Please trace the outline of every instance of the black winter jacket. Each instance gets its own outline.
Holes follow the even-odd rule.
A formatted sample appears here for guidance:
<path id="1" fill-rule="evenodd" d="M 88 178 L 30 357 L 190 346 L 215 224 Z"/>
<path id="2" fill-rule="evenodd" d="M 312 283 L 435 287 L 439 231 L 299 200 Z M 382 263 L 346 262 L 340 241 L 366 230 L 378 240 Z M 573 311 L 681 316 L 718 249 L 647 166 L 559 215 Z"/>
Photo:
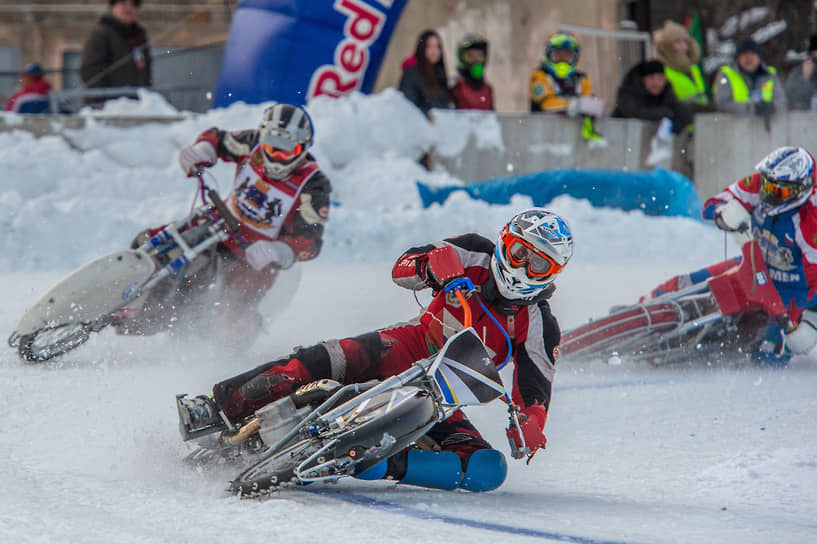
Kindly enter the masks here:
<path id="1" fill-rule="evenodd" d="M 693 120 L 693 115 L 689 107 L 679 102 L 670 84 L 666 84 L 662 92 L 657 96 L 647 93 L 642 80 L 640 65 L 636 65 L 625 76 L 617 92 L 616 106 L 611 117 L 628 118 L 635 118 L 652 121 L 659 121 L 665 116 L 673 121 L 673 132 L 678 134 L 688 126 Z"/>
<path id="2" fill-rule="evenodd" d="M 80 70 L 81 79 L 86 87 L 150 86 L 152 82 L 151 75 L 151 59 L 145 29 L 138 24 L 125 25 L 110 15 L 104 15 L 84 45 L 82 55 Z"/>
<path id="3" fill-rule="evenodd" d="M 438 94 L 432 95 L 426 90 L 423 79 L 416 65 L 406 67 L 401 77 L 399 84 L 399 90 L 403 92 L 409 100 L 415 104 L 423 113 L 428 114 L 429 110 L 433 108 L 438 108 L 447 109 L 453 107 L 453 100 L 449 92 L 446 76 L 441 67 L 435 67 L 435 78 L 437 82 L 438 90 Z"/>

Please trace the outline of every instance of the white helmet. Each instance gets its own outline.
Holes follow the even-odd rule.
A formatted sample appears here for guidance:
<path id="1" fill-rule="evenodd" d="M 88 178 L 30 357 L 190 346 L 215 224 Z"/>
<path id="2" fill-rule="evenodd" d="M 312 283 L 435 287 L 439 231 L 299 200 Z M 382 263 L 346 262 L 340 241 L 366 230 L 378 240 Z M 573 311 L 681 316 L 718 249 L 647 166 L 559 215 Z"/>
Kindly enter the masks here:
<path id="1" fill-rule="evenodd" d="M 491 260 L 491 269 L 499 292 L 505 299 L 530 301 L 538 296 L 552 283 L 556 276 L 567 263 L 573 253 L 573 241 L 571 232 L 566 222 L 558 215 L 542 208 L 532 208 L 521 212 L 512 217 L 502 230 Z"/>
<path id="2" fill-rule="evenodd" d="M 815 183 L 815 161 L 812 155 L 803 148 L 786 146 L 777 149 L 762 160 L 755 167 L 762 177 L 759 194 L 763 204 L 765 213 L 769 215 L 776 215 L 800 206 L 807 200 Z"/>
<path id="3" fill-rule="evenodd" d="M 309 116 L 305 110 L 297 106 L 289 104 L 276 104 L 264 110 L 263 119 L 259 126 L 259 140 L 255 153 L 260 154 L 263 160 L 264 172 L 273 179 L 281 180 L 291 174 L 301 163 L 307 155 L 313 140 L 313 126 Z"/>

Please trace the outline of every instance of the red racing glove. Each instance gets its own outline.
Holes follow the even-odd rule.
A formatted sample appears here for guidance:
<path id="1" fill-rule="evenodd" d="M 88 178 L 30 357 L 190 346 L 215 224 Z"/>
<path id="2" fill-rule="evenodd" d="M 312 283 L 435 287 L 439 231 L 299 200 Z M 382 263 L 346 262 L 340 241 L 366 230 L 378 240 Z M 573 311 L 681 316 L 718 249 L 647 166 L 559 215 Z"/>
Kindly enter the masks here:
<path id="1" fill-rule="evenodd" d="M 450 281 L 461 277 L 465 275 L 464 267 L 455 249 L 451 245 L 446 245 L 430 251 L 426 256 L 425 263 L 425 274 L 421 275 L 429 286 L 437 290 L 441 289 Z"/>
<path id="2" fill-rule="evenodd" d="M 520 436 L 519 430 L 512 420 L 509 427 L 506 431 L 511 448 L 511 453 L 513 458 L 518 459 L 525 457 L 526 455 L 531 456 L 539 449 L 545 447 L 547 440 L 535 417 L 527 417 L 525 414 L 519 413 L 519 426 L 521 429 L 524 440 L 524 448 Z"/>

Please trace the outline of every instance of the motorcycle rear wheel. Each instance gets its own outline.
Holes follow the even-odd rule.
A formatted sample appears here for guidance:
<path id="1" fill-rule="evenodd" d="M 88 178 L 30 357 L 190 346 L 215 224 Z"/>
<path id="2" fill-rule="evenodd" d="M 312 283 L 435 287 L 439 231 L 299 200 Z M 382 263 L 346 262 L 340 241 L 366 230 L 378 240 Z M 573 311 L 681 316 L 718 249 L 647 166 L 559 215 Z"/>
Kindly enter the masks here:
<path id="1" fill-rule="evenodd" d="M 88 340 L 92 330 L 90 325 L 86 323 L 68 323 L 50 327 L 45 327 L 31 334 L 19 336 L 17 347 L 20 357 L 28 362 L 45 362 L 74 349 Z"/>

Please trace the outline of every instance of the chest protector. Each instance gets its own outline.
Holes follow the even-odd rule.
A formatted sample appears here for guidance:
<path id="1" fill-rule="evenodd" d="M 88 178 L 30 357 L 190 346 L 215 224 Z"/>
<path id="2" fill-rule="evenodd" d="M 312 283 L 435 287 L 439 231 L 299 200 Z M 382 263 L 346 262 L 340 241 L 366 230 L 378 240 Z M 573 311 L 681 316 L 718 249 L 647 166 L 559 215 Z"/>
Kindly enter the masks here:
<path id="1" fill-rule="evenodd" d="M 238 169 L 227 205 L 243 226 L 269 239 L 276 239 L 290 212 L 295 208 L 302 190 L 306 183 L 319 169 L 313 161 L 307 161 L 284 180 L 273 180 L 260 174 L 248 159 Z"/>

